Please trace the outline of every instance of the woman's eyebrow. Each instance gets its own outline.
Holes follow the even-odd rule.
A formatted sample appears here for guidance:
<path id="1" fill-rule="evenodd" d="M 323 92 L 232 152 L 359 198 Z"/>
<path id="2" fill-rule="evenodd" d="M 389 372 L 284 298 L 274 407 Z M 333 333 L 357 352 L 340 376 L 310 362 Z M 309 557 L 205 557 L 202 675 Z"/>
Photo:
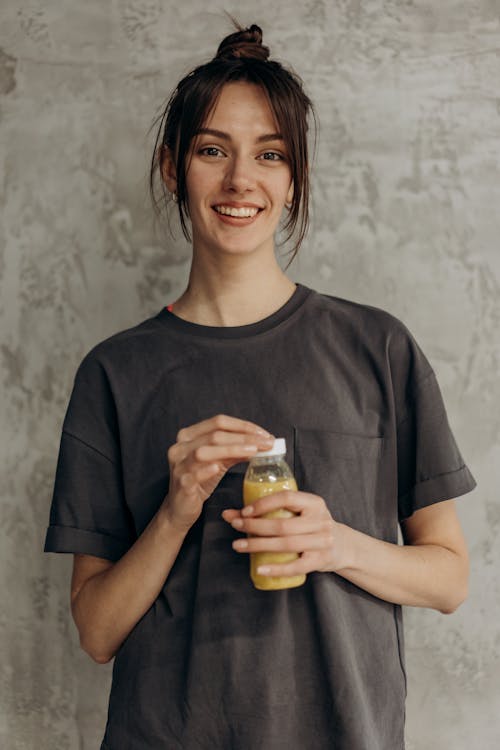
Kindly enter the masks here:
<path id="1" fill-rule="evenodd" d="M 233 140 L 229 134 L 224 132 L 216 129 L 206 128 L 201 128 L 196 131 L 195 135 L 210 135 L 217 138 L 229 141 Z M 259 136 L 256 140 L 256 143 L 269 142 L 267 141 L 283 140 L 283 136 L 279 133 L 270 133 Z"/>

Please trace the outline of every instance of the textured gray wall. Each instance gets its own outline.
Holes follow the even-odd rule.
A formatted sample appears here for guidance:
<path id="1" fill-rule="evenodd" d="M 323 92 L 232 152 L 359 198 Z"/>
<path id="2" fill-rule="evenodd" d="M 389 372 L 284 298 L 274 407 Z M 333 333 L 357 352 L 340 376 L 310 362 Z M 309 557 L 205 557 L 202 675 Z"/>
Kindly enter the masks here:
<path id="1" fill-rule="evenodd" d="M 157 0 L 29 0 L 3 0 L 0 16 L 0 232 L 2 439 L 0 664 L 1 674 L 0 745 L 9 750 L 97 750 L 103 731 L 112 665 L 97 666 L 80 650 L 69 610 L 70 556 L 42 555 L 61 426 L 77 364 L 90 347 L 104 338 L 153 314 L 182 291 L 189 266 L 189 249 L 182 240 L 170 241 L 154 225 L 145 182 L 152 143 L 147 131 L 155 113 L 183 72 L 212 55 L 229 26 L 219 9 L 210 13 L 204 0 L 174 3 Z M 319 111 L 322 133 L 314 180 L 313 230 L 288 276 L 326 292 L 386 308 L 402 319 L 414 333 L 436 369 L 458 443 L 479 483 L 478 490 L 457 503 L 471 550 L 472 574 L 469 600 L 451 617 L 424 610 L 405 609 L 409 692 L 407 708 L 407 750 L 487 750 L 499 746 L 500 652 L 499 570 L 500 402 L 500 264 L 498 256 L 500 185 L 500 0 L 336 0 L 289 0 L 285 3 L 253 0 L 251 15 L 239 15 L 243 23 L 260 22 L 273 55 L 291 63 L 302 75 Z"/>

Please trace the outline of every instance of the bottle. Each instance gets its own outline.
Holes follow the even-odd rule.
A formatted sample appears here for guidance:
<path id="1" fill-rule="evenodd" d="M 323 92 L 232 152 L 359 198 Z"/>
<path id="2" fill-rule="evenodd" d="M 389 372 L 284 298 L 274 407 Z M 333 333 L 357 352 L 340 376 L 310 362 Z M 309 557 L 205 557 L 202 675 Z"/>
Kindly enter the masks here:
<path id="1" fill-rule="evenodd" d="M 251 504 L 261 497 L 284 490 L 297 490 L 297 484 L 292 472 L 284 459 L 286 452 L 286 443 L 284 438 L 279 438 L 274 441 L 273 449 L 258 452 L 251 458 L 244 477 L 243 486 L 243 501 L 245 506 Z M 283 577 L 274 577 L 257 573 L 257 567 L 261 565 L 291 562 L 299 557 L 298 553 L 292 552 L 255 552 L 250 554 L 250 576 L 255 588 L 262 590 L 276 590 L 296 587 L 302 585 L 306 579 L 305 574 Z M 297 514 L 283 508 L 265 514 L 259 517 L 268 518 L 289 518 Z"/>

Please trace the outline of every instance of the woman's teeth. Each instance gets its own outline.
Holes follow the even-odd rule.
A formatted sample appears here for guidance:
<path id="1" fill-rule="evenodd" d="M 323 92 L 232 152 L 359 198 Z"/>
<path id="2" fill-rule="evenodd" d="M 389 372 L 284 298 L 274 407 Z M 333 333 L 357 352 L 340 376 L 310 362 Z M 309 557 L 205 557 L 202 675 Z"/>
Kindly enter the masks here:
<path id="1" fill-rule="evenodd" d="M 246 207 L 238 208 L 222 206 L 214 206 L 214 208 L 218 213 L 234 217 L 247 218 L 255 216 L 259 210 L 258 208 Z"/>

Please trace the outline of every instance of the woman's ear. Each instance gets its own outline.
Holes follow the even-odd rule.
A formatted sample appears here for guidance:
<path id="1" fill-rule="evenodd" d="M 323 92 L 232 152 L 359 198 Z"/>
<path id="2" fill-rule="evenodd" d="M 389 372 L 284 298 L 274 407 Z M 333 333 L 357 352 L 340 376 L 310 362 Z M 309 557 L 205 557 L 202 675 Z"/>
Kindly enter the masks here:
<path id="1" fill-rule="evenodd" d="M 288 193 L 287 192 L 286 204 L 287 208 L 290 208 L 293 200 L 294 190 L 294 185 L 292 180 Z"/>
<path id="2" fill-rule="evenodd" d="M 177 191 L 177 183 L 175 162 L 171 151 L 168 147 L 163 145 L 161 148 L 163 149 L 163 158 L 161 166 L 161 175 L 162 179 L 166 185 L 169 192 L 174 193 Z"/>

